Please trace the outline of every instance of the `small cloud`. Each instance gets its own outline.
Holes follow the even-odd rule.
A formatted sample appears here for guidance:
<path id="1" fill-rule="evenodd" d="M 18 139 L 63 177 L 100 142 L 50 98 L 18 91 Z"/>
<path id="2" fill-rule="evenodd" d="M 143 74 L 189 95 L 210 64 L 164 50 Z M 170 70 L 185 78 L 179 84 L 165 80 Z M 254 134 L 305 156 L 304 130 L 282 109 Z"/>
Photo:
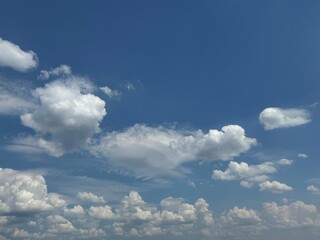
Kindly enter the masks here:
<path id="1" fill-rule="evenodd" d="M 320 189 L 317 187 L 313 185 L 309 185 L 307 188 L 307 190 L 313 193 L 313 194 L 320 195 Z"/>
<path id="2" fill-rule="evenodd" d="M 90 192 L 80 192 L 77 194 L 77 198 L 81 199 L 82 201 L 96 203 L 104 203 L 106 202 L 104 198 L 96 195 Z"/>
<path id="3" fill-rule="evenodd" d="M 308 157 L 308 155 L 303 153 L 299 153 L 298 156 L 300 158 L 307 159 Z"/>
<path id="4" fill-rule="evenodd" d="M 72 74 L 71 67 L 67 65 L 60 65 L 59 67 L 52 69 L 48 71 L 49 70 L 42 70 L 39 75 L 38 78 L 40 80 L 46 80 L 50 78 L 51 77 L 66 76 L 70 76 Z"/>
<path id="5" fill-rule="evenodd" d="M 21 72 L 25 72 L 33 68 L 37 67 L 38 63 L 38 59 L 36 54 L 32 51 L 25 51 L 23 50 L 17 45 L 8 41 L 4 40 L 0 38 L 0 66 L 4 67 L 8 67 L 12 68 L 17 71 Z"/>
<path id="6" fill-rule="evenodd" d="M 195 183 L 193 181 L 189 180 L 187 182 L 187 186 L 191 187 L 195 189 L 197 189 L 197 187 Z"/>
<path id="7" fill-rule="evenodd" d="M 124 85 L 126 89 L 126 90 L 131 91 L 135 90 L 135 86 L 131 83 L 128 83 Z"/>
<path id="8" fill-rule="evenodd" d="M 294 108 L 289 109 L 273 108 L 265 108 L 260 114 L 259 119 L 260 121 L 263 125 L 265 130 L 271 130 L 279 128 L 286 128 L 293 127 L 309 123 L 311 121 L 310 117 L 310 113 L 307 110 Z"/>
<path id="9" fill-rule="evenodd" d="M 120 98 L 122 94 L 121 92 L 117 90 L 113 90 L 110 88 L 106 86 L 102 87 L 99 88 L 110 98 Z"/>
<path id="10" fill-rule="evenodd" d="M 264 182 L 259 184 L 260 190 L 261 191 L 269 191 L 273 193 L 282 193 L 288 191 L 292 191 L 293 189 L 293 188 L 283 183 L 277 182 L 279 181 L 275 181 L 269 182 L 271 181 L 266 181 Z"/>
<path id="11" fill-rule="evenodd" d="M 293 160 L 285 159 L 281 159 L 276 162 L 280 165 L 292 165 L 294 161 Z"/>

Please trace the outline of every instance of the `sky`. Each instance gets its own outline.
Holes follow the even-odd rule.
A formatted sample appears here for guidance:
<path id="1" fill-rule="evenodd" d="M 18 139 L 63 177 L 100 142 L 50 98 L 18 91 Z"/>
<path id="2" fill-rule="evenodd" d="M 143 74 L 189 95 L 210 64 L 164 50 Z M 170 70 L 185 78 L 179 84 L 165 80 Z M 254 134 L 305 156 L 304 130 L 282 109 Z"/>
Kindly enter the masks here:
<path id="1" fill-rule="evenodd" d="M 320 239 L 320 170 L 318 140 L 319 133 L 320 59 L 320 1 L 250 0 L 173 0 L 153 1 L 148 0 L 68 1 L 29 1 L 3 0 L 0 4 L 0 240 L 31 239 L 159 239 L 270 240 L 305 239 L 316 240 Z"/>

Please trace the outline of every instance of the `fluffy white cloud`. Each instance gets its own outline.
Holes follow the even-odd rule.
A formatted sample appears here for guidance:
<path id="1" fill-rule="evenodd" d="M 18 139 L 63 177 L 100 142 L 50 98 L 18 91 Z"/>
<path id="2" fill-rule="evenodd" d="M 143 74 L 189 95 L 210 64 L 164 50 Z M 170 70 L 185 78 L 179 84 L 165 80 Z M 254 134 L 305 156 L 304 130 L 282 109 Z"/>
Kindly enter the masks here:
<path id="1" fill-rule="evenodd" d="M 320 189 L 317 187 L 313 185 L 309 185 L 307 188 L 307 190 L 313 193 L 314 194 L 320 195 Z"/>
<path id="2" fill-rule="evenodd" d="M 275 181 L 269 182 L 271 181 L 266 181 L 259 184 L 260 190 L 261 191 L 269 191 L 273 193 L 282 193 L 288 191 L 292 191 L 293 189 L 292 187 L 287 185 L 283 183 L 277 182 L 279 181 Z"/>
<path id="3" fill-rule="evenodd" d="M 316 207 L 313 205 L 308 205 L 301 201 L 297 201 L 288 205 L 278 206 L 276 202 L 264 203 L 263 206 L 263 217 L 267 223 L 267 224 L 277 228 L 289 228 L 311 226 L 320 226 L 320 217 Z"/>
<path id="4" fill-rule="evenodd" d="M 82 201 L 96 203 L 105 203 L 105 199 L 103 197 L 95 195 L 95 194 L 88 192 L 80 192 L 77 194 L 77 198 L 81 199 Z"/>
<path id="5" fill-rule="evenodd" d="M 4 169 L 0 168 L 0 212 L 5 213 L 31 212 L 36 212 L 47 211 L 52 210 L 57 207 L 61 207 L 65 205 L 65 201 L 61 199 L 58 195 L 54 194 L 47 194 L 47 186 L 44 178 L 40 175 L 24 172 L 15 171 L 11 169 Z"/>
<path id="6" fill-rule="evenodd" d="M 280 165 L 292 165 L 294 161 L 289 159 L 281 159 L 276 162 Z"/>
<path id="7" fill-rule="evenodd" d="M 78 205 L 76 205 L 72 208 L 68 208 L 64 209 L 64 214 L 68 216 L 79 217 L 81 217 L 85 215 L 85 212 L 82 206 Z"/>
<path id="8" fill-rule="evenodd" d="M 270 108 L 265 108 L 260 114 L 259 119 L 260 121 L 263 125 L 265 130 L 271 130 L 279 128 L 284 128 L 293 127 L 305 124 L 310 122 L 311 121 L 310 117 L 310 113 L 306 110 L 302 109 L 290 108 L 292 109 Z"/>
<path id="9" fill-rule="evenodd" d="M 38 65 L 38 61 L 37 56 L 33 51 L 23 51 L 19 46 L 8 41 L 0 38 L 0 66 L 5 67 L 10 67 L 18 71 L 23 72 L 36 67 Z"/>
<path id="10" fill-rule="evenodd" d="M 67 65 L 60 65 L 59 67 L 52 69 L 48 71 L 49 70 L 42 70 L 39 75 L 38 78 L 38 79 L 42 80 L 46 80 L 50 78 L 50 77 L 54 77 L 65 76 L 63 77 L 70 76 L 72 74 L 71 67 Z"/>
<path id="11" fill-rule="evenodd" d="M 116 90 L 113 90 L 107 86 L 103 86 L 105 87 L 100 87 L 100 88 L 102 91 L 103 92 L 110 98 L 118 98 L 122 96 L 120 95 L 122 95 L 120 91 Z"/>
<path id="12" fill-rule="evenodd" d="M 226 181 L 235 180 L 240 180 L 240 185 L 247 188 L 251 188 L 256 184 L 260 182 L 266 181 L 269 177 L 270 174 L 277 172 L 275 165 L 271 162 L 266 162 L 261 164 L 255 165 L 250 165 L 244 162 L 239 163 L 232 161 L 228 164 L 228 168 L 224 171 L 218 170 L 214 170 L 213 173 L 212 178 L 218 180 L 228 180 Z"/>
<path id="13" fill-rule="evenodd" d="M 89 209 L 89 215 L 93 217 L 93 218 L 102 219 L 111 219 L 115 218 L 115 214 L 112 212 L 112 208 L 110 206 L 106 205 L 104 206 L 100 206 L 94 207 L 96 206 L 91 206 Z"/>
<path id="14" fill-rule="evenodd" d="M 175 235 L 188 232 L 194 234 L 197 232 L 201 234 L 209 231 L 209 228 L 214 224 L 212 212 L 208 208 L 209 206 L 204 199 L 199 199 L 193 204 L 186 203 L 182 198 L 173 198 L 171 197 L 163 199 L 160 204 L 161 208 L 154 207 L 145 202 L 137 192 L 130 192 L 129 196 L 125 196 L 121 202 L 121 204 L 115 211 L 115 216 L 114 218 L 117 222 L 113 224 L 114 230 L 116 235 L 129 235 L 150 236 L 162 234 L 171 234 Z M 135 229 L 131 229 L 133 225 Z"/>
<path id="15" fill-rule="evenodd" d="M 228 167 L 225 171 L 217 170 L 213 170 L 212 178 L 218 180 L 224 180 L 228 181 L 235 180 L 240 180 L 240 185 L 243 187 L 250 188 L 259 183 L 260 191 L 269 191 L 275 193 L 279 193 L 292 190 L 291 187 L 279 182 L 275 181 L 269 182 L 270 174 L 277 172 L 277 165 L 288 165 L 292 164 L 291 160 L 282 159 L 276 162 L 265 162 L 261 164 L 255 165 L 250 165 L 244 162 L 239 163 L 232 161 L 229 163 Z"/>
<path id="16" fill-rule="evenodd" d="M 299 153 L 298 156 L 299 158 L 303 158 L 304 159 L 308 158 L 308 155 L 303 153 Z"/>
<path id="17" fill-rule="evenodd" d="M 247 225 L 261 223 L 262 220 L 260 218 L 256 212 L 252 209 L 248 209 L 244 207 L 245 208 L 240 208 L 236 206 L 232 209 L 231 209 L 226 213 L 221 216 L 222 221 L 228 224 L 239 225 Z"/>
<path id="18" fill-rule="evenodd" d="M 92 135 L 100 130 L 99 125 L 106 113 L 105 106 L 105 102 L 96 96 L 90 93 L 93 87 L 90 82 L 80 78 L 75 77 L 71 77 L 67 79 L 54 81 L 47 84 L 42 88 L 37 88 L 34 92 L 34 96 L 39 99 L 40 105 L 32 112 L 21 115 L 22 124 L 35 130 L 39 135 L 32 140 L 31 146 L 38 143 L 38 146 L 53 156 L 60 156 L 65 152 L 71 151 L 77 148 L 84 146 L 89 140 Z M 50 135 L 47 141 L 45 135 Z"/>
<path id="19" fill-rule="evenodd" d="M 275 173 L 277 170 L 272 162 L 267 162 L 257 165 L 250 165 L 244 162 L 239 163 L 232 161 L 228 164 L 228 168 L 224 171 L 218 170 L 214 170 L 213 173 L 212 177 L 215 179 L 220 180 L 244 180 L 252 182 L 258 182 L 260 181 L 268 178 L 267 174 Z"/>
<path id="20" fill-rule="evenodd" d="M 93 154 L 107 158 L 113 165 L 125 168 L 130 172 L 138 175 L 147 176 L 153 176 L 159 174 L 175 174 L 178 167 L 185 162 L 201 159 L 210 161 L 215 160 L 230 160 L 249 150 L 253 146 L 258 142 L 255 139 L 246 137 L 244 129 L 236 125 L 223 126 L 222 131 L 215 130 L 211 130 L 207 133 L 203 133 L 201 130 L 195 131 L 181 131 L 160 126 L 155 128 L 144 125 L 137 124 L 121 132 L 111 132 L 102 137 L 99 142 L 94 145 L 91 150 Z"/>

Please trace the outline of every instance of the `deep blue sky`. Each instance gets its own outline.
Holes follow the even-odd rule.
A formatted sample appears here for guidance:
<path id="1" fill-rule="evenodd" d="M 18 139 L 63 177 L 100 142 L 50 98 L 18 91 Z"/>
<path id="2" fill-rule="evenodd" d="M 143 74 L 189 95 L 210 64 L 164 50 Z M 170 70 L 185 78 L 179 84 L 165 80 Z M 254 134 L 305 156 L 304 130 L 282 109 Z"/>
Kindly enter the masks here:
<path id="1" fill-rule="evenodd" d="M 0 166 L 17 170 L 39 171 L 44 175 L 49 192 L 54 192 L 72 200 L 68 206 L 73 206 L 76 192 L 89 192 L 88 187 L 77 183 L 76 177 L 92 178 L 93 184 L 87 180 L 87 186 L 95 185 L 90 192 L 110 200 L 110 204 L 116 206 L 124 195 L 133 190 L 138 191 L 148 203 L 157 205 L 163 199 L 170 196 L 183 198 L 188 202 L 194 203 L 200 197 L 204 198 L 217 218 L 225 211 L 237 206 L 260 211 L 263 202 L 274 201 L 280 205 L 293 203 L 300 200 L 319 208 L 320 178 L 319 152 L 317 144 L 319 136 L 319 109 L 318 105 L 320 90 L 320 1 L 285 1 L 281 0 L 255 1 L 233 1 L 229 0 L 213 1 L 166 0 L 160 1 L 141 0 L 95 1 L 0 1 L 0 38 L 19 46 L 24 51 L 31 50 L 38 55 L 38 67 L 25 72 L 19 72 L 9 68 L 0 68 L 1 86 L 11 83 L 29 93 L 25 101 L 31 101 L 32 91 L 55 79 L 46 82 L 36 79 L 40 71 L 53 69 L 63 64 L 70 66 L 75 76 L 88 78 L 97 87 L 92 93 L 106 102 L 107 115 L 99 123 L 101 131 L 89 137 L 96 145 L 100 138 L 129 129 L 136 124 L 144 124 L 153 129 L 170 129 L 182 135 L 201 129 L 205 134 L 211 129 L 221 130 L 224 125 L 236 124 L 245 129 L 246 136 L 257 140 L 257 144 L 224 161 L 201 159 L 200 155 L 184 161 L 173 169 L 181 175 L 177 177 L 164 173 L 152 175 L 159 170 L 150 167 L 142 171 L 151 171 L 142 176 L 131 166 L 133 159 L 118 165 L 119 159 L 108 150 L 102 159 L 88 150 L 91 146 L 80 145 L 57 157 L 46 154 L 29 154 L 7 149 L 19 137 L 32 136 L 54 141 L 60 140 L 54 133 L 26 126 L 19 117 L 28 110 L 15 115 L 1 113 L 0 118 L 1 149 Z M 270 181 L 278 181 L 294 188 L 280 194 L 259 190 L 259 183 L 250 189 L 239 186 L 240 180 L 226 181 L 212 179 L 213 170 L 226 171 L 230 160 L 255 165 L 271 162 L 277 169 L 277 173 L 267 174 Z M 281 126 L 273 130 L 265 130 L 258 116 L 263 110 L 271 107 L 300 110 L 309 113 L 309 122 L 290 127 Z M 98 88 L 104 86 L 123 92 L 120 98 L 108 97 Z M 283 158 L 295 161 L 289 166 L 278 166 L 276 162 Z M 307 238 L 318 239 L 319 217 L 316 229 Z M 113 186 L 106 191 L 103 184 L 97 181 L 112 181 Z M 319 187 L 318 192 L 306 191 L 309 185 Z M 0 229 L 0 234 L 10 239 L 13 235 Z M 221 234 L 220 239 L 233 239 L 232 236 Z M 130 84 L 136 89 L 130 91 L 124 89 Z M 152 160 L 147 150 L 141 158 L 145 157 Z M 306 159 L 297 156 L 301 153 L 308 155 Z M 268 236 L 279 240 L 270 231 Z M 231 142 L 230 151 L 236 148 Z M 63 179 L 70 183 L 63 186 Z M 242 231 L 254 231 L 248 228 Z M 188 169 L 187 174 L 182 168 Z"/>

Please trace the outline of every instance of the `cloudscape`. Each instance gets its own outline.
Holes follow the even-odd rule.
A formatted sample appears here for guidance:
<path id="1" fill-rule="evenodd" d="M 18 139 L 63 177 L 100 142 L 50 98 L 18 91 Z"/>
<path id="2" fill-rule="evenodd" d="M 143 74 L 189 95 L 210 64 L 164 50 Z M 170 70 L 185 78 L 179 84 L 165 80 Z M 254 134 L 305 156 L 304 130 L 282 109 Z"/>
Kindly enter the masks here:
<path id="1" fill-rule="evenodd" d="M 0 118 L 0 240 L 33 239 L 92 239 L 245 240 L 283 240 L 320 239 L 320 170 L 318 140 L 320 81 L 320 1 L 234 0 L 114 1 L 30 1 L 4 0 L 0 5 Z"/>

